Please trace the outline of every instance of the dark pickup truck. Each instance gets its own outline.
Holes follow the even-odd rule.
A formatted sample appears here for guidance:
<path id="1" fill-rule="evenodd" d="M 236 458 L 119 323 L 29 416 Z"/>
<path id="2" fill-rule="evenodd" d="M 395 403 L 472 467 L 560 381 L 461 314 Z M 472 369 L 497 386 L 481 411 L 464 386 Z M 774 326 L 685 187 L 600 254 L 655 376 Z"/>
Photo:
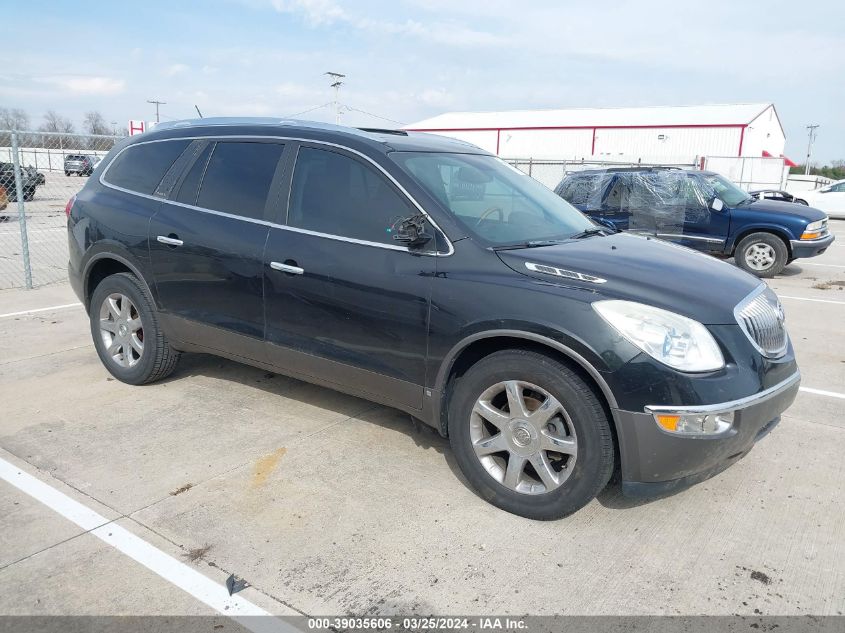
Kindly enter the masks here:
<path id="1" fill-rule="evenodd" d="M 555 189 L 556 193 L 596 221 L 619 230 L 648 234 L 720 257 L 734 257 L 738 266 L 759 277 L 773 277 L 793 260 L 822 254 L 835 239 L 828 229 L 828 218 L 823 211 L 801 204 L 754 198 L 721 175 L 712 172 L 662 168 L 621 168 L 602 170 L 590 170 L 567 174 Z"/>

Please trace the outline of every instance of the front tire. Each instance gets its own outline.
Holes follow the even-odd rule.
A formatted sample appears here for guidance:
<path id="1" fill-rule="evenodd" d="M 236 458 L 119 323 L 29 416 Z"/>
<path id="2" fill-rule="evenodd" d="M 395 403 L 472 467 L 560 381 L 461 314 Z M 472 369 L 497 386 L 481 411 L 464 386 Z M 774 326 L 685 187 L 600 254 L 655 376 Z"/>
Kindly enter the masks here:
<path id="1" fill-rule="evenodd" d="M 89 313 L 91 331 L 97 353 L 108 371 L 120 381 L 134 385 L 141 385 L 165 378 L 174 370 L 179 358 L 179 353 L 171 347 L 159 324 L 157 315 L 152 299 L 143 285 L 134 275 L 127 273 L 118 273 L 103 279 L 93 292 Z"/>
<path id="2" fill-rule="evenodd" d="M 610 424 L 604 408 L 590 386 L 568 366 L 548 356 L 533 351 L 514 349 L 497 352 L 482 359 L 456 380 L 449 406 L 449 434 L 453 452 L 463 473 L 482 498 L 504 510 L 530 519 L 549 520 L 567 516 L 587 504 L 605 487 L 614 470 L 614 448 Z"/>
<path id="3" fill-rule="evenodd" d="M 770 278 L 780 273 L 786 265 L 789 255 L 786 244 L 778 237 L 770 233 L 759 232 L 748 235 L 740 242 L 735 251 L 735 261 L 740 268 L 760 278 Z"/>

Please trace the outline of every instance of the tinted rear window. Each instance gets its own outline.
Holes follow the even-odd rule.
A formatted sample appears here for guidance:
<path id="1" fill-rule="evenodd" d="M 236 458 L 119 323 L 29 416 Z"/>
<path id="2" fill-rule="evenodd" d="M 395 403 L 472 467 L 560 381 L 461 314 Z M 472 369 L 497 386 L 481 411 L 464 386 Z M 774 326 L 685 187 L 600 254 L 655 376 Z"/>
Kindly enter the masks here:
<path id="1" fill-rule="evenodd" d="M 265 206 L 270 187 L 283 150 L 283 145 L 272 143 L 238 142 L 217 142 L 206 168 L 197 200 L 197 206 L 255 219 L 263 219 Z"/>
<path id="2" fill-rule="evenodd" d="M 109 166 L 104 179 L 110 184 L 143 194 L 151 195 L 172 164 L 186 148 L 190 141 L 185 140 L 168 141 L 147 143 L 131 146 L 122 152 Z"/>

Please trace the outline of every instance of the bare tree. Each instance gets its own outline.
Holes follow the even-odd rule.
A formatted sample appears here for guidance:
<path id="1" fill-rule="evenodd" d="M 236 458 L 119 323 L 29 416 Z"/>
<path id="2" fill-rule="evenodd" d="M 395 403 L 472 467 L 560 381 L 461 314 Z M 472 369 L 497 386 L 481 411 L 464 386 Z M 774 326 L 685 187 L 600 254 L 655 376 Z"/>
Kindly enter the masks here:
<path id="1" fill-rule="evenodd" d="M 30 124 L 28 115 L 24 110 L 17 108 L 10 109 L 6 108 L 0 108 L 0 129 L 7 130 L 24 130 L 28 129 Z"/>
<path id="2" fill-rule="evenodd" d="M 83 124 L 83 127 L 86 132 L 93 135 L 109 135 L 112 131 L 107 124 L 105 119 L 99 111 L 90 111 L 85 113 Z"/>
<path id="3" fill-rule="evenodd" d="M 75 133 L 75 129 L 74 125 L 70 120 L 63 117 L 53 110 L 48 110 L 44 116 L 44 123 L 40 126 L 39 130 L 43 132 L 71 134 Z"/>
<path id="4" fill-rule="evenodd" d="M 0 108 L 0 130 L 13 130 L 17 131 L 29 129 L 29 118 L 24 110 L 17 108 L 10 109 L 8 108 Z M 11 146 L 11 135 L 2 131 L 0 134 L 0 146 Z"/>
<path id="5" fill-rule="evenodd" d="M 71 135 L 75 133 L 75 127 L 72 121 L 61 116 L 53 110 L 48 110 L 44 116 L 44 123 L 39 127 L 39 131 L 47 133 L 55 133 Z M 63 149 L 77 149 L 79 144 L 78 139 L 72 136 L 45 136 L 42 139 L 42 146 Z"/>

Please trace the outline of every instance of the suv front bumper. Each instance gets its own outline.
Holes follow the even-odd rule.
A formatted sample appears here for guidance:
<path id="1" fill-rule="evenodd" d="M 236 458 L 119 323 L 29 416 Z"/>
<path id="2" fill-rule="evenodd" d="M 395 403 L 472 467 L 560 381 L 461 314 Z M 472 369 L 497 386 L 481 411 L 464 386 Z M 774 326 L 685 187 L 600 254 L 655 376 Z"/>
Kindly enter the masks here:
<path id="1" fill-rule="evenodd" d="M 704 480 L 727 468 L 748 453 L 756 442 L 768 433 L 780 420 L 780 416 L 793 402 L 799 390 L 801 373 L 797 372 L 780 383 L 755 395 L 735 401 L 698 407 L 677 407 L 676 410 L 692 413 L 734 411 L 734 420 L 730 429 L 717 435 L 685 436 L 665 431 L 659 427 L 651 413 L 642 413 L 617 409 L 613 411 L 619 431 L 619 442 L 622 455 L 622 485 L 624 494 L 631 496 L 651 496 L 664 494 L 684 488 Z"/>
<path id="2" fill-rule="evenodd" d="M 821 254 L 835 241 L 835 237 L 831 232 L 827 235 L 813 240 L 790 240 L 791 247 L 792 259 L 803 258 L 816 256 Z"/>

